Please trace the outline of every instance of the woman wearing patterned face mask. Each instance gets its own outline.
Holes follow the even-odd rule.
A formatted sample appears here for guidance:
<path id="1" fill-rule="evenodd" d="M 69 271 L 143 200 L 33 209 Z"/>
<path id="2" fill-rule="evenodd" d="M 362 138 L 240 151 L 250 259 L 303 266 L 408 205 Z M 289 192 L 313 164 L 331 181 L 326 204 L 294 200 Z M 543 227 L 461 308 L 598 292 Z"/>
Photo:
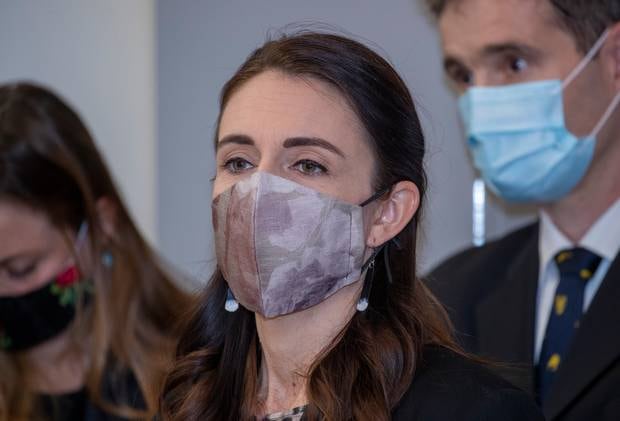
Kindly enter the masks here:
<path id="1" fill-rule="evenodd" d="M 359 43 L 331 34 L 304 33 L 270 41 L 253 53 L 223 88 L 216 140 L 217 171 L 214 185 L 213 220 L 218 267 L 180 342 L 176 365 L 166 382 L 161 411 L 163 420 L 419 420 L 541 420 L 536 406 L 526 396 L 462 355 L 455 344 L 444 311 L 416 275 L 416 234 L 426 183 L 423 167 L 424 140 L 412 98 L 402 80 L 386 61 Z"/>
<path id="2" fill-rule="evenodd" d="M 136 229 L 87 130 L 79 118 L 62 100 L 46 89 L 28 84 L 9 84 L 0 87 L 0 421 L 43 420 L 92 420 L 149 419 L 155 411 L 159 386 L 167 368 L 175 341 L 173 322 L 190 300 L 170 279 Z"/>

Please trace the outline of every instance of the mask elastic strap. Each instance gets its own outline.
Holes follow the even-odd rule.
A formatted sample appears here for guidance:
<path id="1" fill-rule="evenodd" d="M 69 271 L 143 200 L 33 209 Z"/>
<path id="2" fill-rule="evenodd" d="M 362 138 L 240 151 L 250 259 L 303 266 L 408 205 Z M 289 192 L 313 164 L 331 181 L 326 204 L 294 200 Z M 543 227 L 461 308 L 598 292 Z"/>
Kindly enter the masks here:
<path id="1" fill-rule="evenodd" d="M 562 82 L 562 90 L 566 88 L 569 84 L 573 82 L 574 80 L 593 59 L 602 47 L 604 43 L 607 39 L 609 35 L 609 29 L 606 29 L 589 51 L 580 62 L 569 74 Z"/>
<path id="2" fill-rule="evenodd" d="M 88 234 L 89 227 L 88 223 L 85 219 L 79 227 L 77 235 L 76 234 L 75 246 L 79 251 L 86 241 Z"/>
<path id="3" fill-rule="evenodd" d="M 371 203 L 385 194 L 390 191 L 390 188 L 386 188 L 377 192 L 358 206 L 363 207 Z"/>
<path id="4" fill-rule="evenodd" d="M 596 137 L 602 129 L 620 102 L 620 93 L 618 93 L 607 108 L 605 112 L 592 131 L 590 137 Z"/>

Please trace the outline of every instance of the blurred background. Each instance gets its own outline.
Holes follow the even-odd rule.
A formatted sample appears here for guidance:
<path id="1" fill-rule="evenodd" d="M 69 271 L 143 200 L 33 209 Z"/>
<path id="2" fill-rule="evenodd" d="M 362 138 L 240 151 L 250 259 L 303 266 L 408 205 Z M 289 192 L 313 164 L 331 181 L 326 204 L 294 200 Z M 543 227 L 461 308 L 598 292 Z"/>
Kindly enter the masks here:
<path id="1" fill-rule="evenodd" d="M 364 0 L 258 0 L 107 0 L 103 1 L 63 0 L 44 2 L 33 0 L 0 0 L 0 83 L 25 79 L 45 84 L 68 99 L 86 121 L 105 156 L 128 205 L 142 231 L 166 260 L 191 277 L 204 281 L 214 265 L 211 224 L 211 178 L 214 174 L 213 138 L 220 88 L 251 51 L 295 22 L 297 26 L 334 29 L 369 45 L 392 63 L 407 82 L 415 98 L 428 141 L 427 166 L 429 184 L 420 249 L 420 270 L 425 271 L 452 253 L 472 244 L 472 183 L 476 177 L 465 148 L 454 96 L 445 84 L 441 65 L 440 44 L 433 22 L 419 0 L 394 0 L 387 2 Z M 507 210 L 487 194 L 485 227 L 488 240 L 530 220 L 534 215 L 527 209 Z"/>

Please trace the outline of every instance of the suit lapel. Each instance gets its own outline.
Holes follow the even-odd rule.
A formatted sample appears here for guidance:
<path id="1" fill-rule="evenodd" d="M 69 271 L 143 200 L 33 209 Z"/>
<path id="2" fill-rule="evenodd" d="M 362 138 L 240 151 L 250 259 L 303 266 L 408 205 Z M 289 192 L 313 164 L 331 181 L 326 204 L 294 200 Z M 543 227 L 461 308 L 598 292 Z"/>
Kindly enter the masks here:
<path id="1" fill-rule="evenodd" d="M 506 272 L 507 276 L 503 279 L 497 279 L 497 288 L 479 304 L 476 310 L 477 328 L 476 334 L 480 350 L 484 350 L 484 355 L 500 362 L 519 364 L 513 367 L 499 369 L 502 375 L 521 388 L 533 394 L 534 387 L 532 363 L 533 359 L 536 295 L 539 273 L 538 236 L 538 223 L 532 229 L 533 233 L 518 250 L 517 255 L 512 259 Z"/>
<path id="2" fill-rule="evenodd" d="M 617 256 L 609 269 L 607 274 L 582 321 L 581 326 L 575 335 L 574 341 L 569 352 L 556 375 L 549 397 L 544 406 L 546 416 L 551 420 L 556 416 L 573 400 L 577 397 L 582 390 L 610 364 L 620 356 L 620 335 L 614 333 L 620 325 L 620 256 Z"/>

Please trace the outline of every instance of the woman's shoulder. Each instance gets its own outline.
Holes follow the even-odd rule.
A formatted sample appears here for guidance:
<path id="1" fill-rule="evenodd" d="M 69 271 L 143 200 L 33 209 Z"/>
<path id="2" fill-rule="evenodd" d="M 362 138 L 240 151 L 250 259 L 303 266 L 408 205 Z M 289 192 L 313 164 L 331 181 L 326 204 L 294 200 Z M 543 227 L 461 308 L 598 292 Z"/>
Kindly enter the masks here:
<path id="1" fill-rule="evenodd" d="M 544 420 L 541 412 L 530 396 L 493 373 L 487 368 L 480 364 L 443 347 L 437 346 L 426 346 L 419 362 L 413 382 L 393 413 L 393 420 L 423 420 L 427 421 L 440 420 L 485 420 L 489 421 Z"/>

